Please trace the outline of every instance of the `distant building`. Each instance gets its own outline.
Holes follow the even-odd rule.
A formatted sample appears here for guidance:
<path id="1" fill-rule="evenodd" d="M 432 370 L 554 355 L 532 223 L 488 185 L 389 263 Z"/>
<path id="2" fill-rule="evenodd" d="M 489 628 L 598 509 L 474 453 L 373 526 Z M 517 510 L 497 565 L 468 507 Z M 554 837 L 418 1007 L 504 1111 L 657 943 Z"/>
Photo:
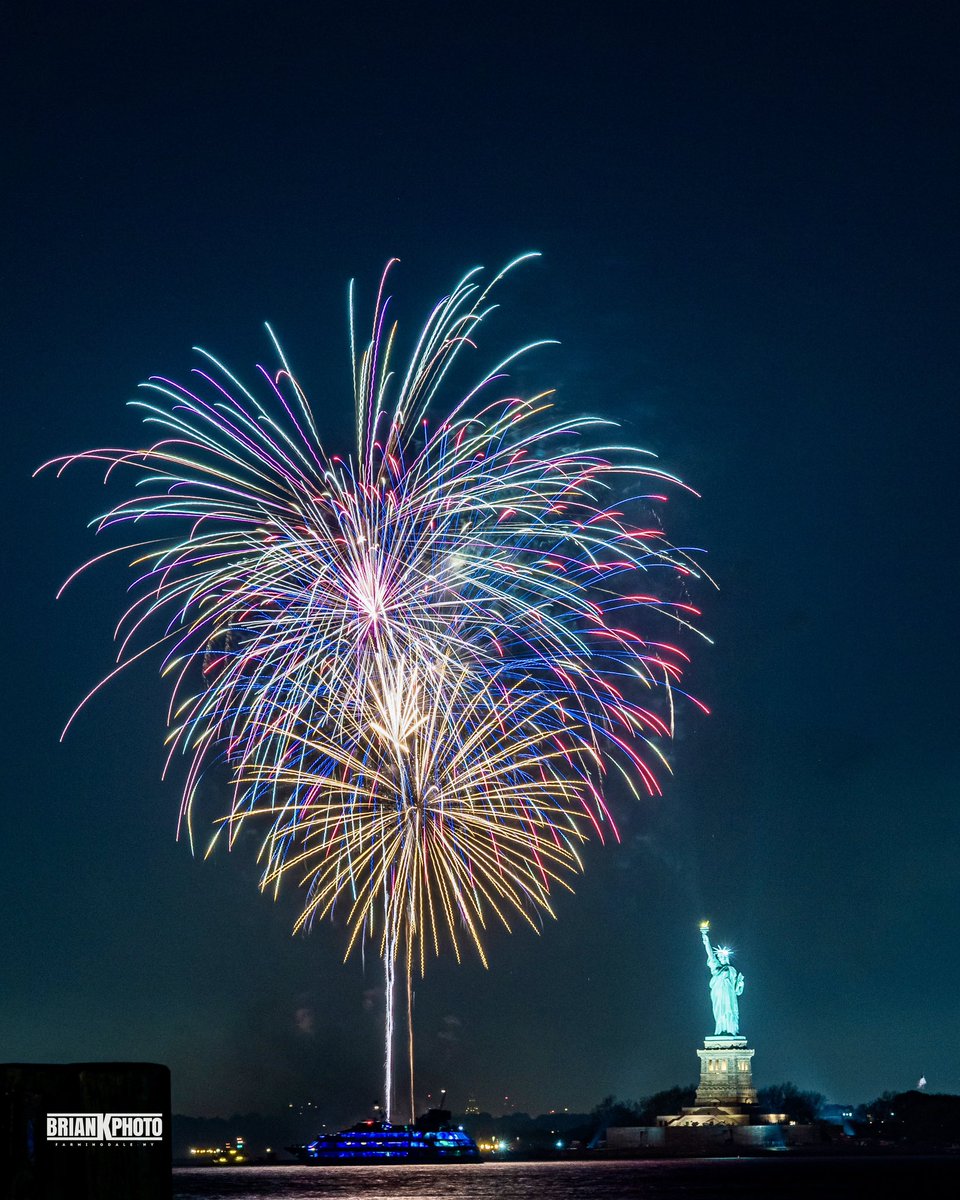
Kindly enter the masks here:
<path id="1" fill-rule="evenodd" d="M 238 1136 L 234 1142 L 227 1141 L 221 1146 L 203 1146 L 190 1148 L 191 1160 L 199 1164 L 208 1164 L 224 1166 L 239 1165 L 245 1163 L 248 1159 L 245 1147 L 245 1139 Z"/>

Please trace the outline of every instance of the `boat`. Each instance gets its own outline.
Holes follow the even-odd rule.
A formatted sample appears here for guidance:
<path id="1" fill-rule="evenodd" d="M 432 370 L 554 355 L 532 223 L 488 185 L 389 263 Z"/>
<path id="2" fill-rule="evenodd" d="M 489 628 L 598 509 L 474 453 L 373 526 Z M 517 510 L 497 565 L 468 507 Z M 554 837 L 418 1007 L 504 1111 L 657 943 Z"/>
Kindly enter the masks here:
<path id="1" fill-rule="evenodd" d="M 322 1135 L 302 1146 L 287 1148 L 305 1165 L 336 1165 L 388 1163 L 441 1163 L 481 1161 L 479 1149 L 474 1141 L 462 1128 L 451 1124 L 451 1112 L 436 1108 L 428 1111 L 413 1124 L 398 1125 L 382 1120 L 366 1120 L 336 1133 Z"/>

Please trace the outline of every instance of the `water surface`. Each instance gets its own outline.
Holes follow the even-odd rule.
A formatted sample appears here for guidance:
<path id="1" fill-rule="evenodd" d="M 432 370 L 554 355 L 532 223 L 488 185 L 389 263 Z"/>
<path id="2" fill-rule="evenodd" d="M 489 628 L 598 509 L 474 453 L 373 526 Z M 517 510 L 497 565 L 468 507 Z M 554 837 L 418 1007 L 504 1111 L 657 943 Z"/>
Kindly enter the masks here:
<path id="1" fill-rule="evenodd" d="M 174 1200 L 200 1197 L 221 1200 L 528 1200 L 711 1200 L 734 1196 L 752 1200 L 852 1200 L 873 1196 L 912 1197 L 949 1187 L 944 1195 L 960 1195 L 960 1156 L 933 1158 L 791 1158 L 522 1163 L 317 1167 L 187 1168 L 174 1170 Z"/>

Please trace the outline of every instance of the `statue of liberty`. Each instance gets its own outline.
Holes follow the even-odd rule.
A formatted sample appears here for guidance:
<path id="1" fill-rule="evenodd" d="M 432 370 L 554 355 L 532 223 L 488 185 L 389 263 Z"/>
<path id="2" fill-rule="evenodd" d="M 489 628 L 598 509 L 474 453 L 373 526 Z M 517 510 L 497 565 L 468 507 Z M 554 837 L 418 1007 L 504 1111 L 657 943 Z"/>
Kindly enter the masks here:
<path id="1" fill-rule="evenodd" d="M 715 1023 L 715 1036 L 738 1036 L 739 1029 L 738 997 L 742 994 L 744 985 L 743 975 L 730 962 L 732 951 L 724 946 L 712 947 L 708 936 L 709 922 L 702 922 L 700 928 L 711 976 L 709 985 Z"/>

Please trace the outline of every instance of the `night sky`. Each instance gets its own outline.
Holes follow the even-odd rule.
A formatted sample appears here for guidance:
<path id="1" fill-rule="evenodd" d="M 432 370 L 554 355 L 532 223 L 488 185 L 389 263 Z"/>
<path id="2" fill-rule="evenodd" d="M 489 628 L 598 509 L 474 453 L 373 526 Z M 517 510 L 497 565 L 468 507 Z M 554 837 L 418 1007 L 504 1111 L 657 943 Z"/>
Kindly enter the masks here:
<path id="1" fill-rule="evenodd" d="M 131 670 L 85 710 L 62 745 L 57 736 L 74 706 L 108 669 L 127 577 L 120 563 L 90 573 L 56 602 L 60 581 L 106 543 L 86 528 L 108 500 L 94 467 L 31 479 L 39 463 L 63 452 L 143 441 L 128 400 L 149 373 L 185 379 L 200 343 L 245 377 L 273 358 L 262 322 L 272 323 L 332 442 L 350 446 L 346 282 L 356 276 L 364 325 L 388 257 L 402 338 L 412 339 L 438 297 L 475 263 L 494 269 L 529 248 L 544 253 L 503 285 L 478 373 L 501 347 L 553 336 L 518 374 L 522 388 L 556 387 L 563 412 L 608 415 L 703 495 L 671 501 L 663 519 L 674 542 L 705 547 L 718 588 L 697 591 L 713 647 L 691 641 L 690 687 L 713 711 L 684 710 L 662 799 L 641 803 L 611 794 L 624 842 L 589 849 L 586 872 L 542 933 L 490 931 L 489 963 L 433 961 L 416 994 L 419 1093 L 449 1087 L 453 1106 L 586 1109 L 608 1092 L 634 1098 L 697 1077 L 696 1047 L 712 1027 L 697 921 L 708 916 L 747 978 L 740 1012 L 760 1084 L 789 1080 L 845 1102 L 929 1080 L 931 1090 L 960 1092 L 957 770 L 958 182 L 960 10 L 952 3 L 383 6 L 209 2 L 193 4 L 16 5 L 5 53 L 3 392 L 5 770 L 0 880 L 0 1056 L 7 1060 L 145 1059 L 171 1065 L 176 1112 L 220 1116 L 313 1099 L 332 1120 L 358 1115 L 380 1092 L 381 971 L 376 960 L 342 962 L 342 927 L 291 938 L 296 899 L 261 897 L 250 853 L 196 859 L 174 838 L 181 776 L 160 782 L 166 698 L 155 660 Z"/>

